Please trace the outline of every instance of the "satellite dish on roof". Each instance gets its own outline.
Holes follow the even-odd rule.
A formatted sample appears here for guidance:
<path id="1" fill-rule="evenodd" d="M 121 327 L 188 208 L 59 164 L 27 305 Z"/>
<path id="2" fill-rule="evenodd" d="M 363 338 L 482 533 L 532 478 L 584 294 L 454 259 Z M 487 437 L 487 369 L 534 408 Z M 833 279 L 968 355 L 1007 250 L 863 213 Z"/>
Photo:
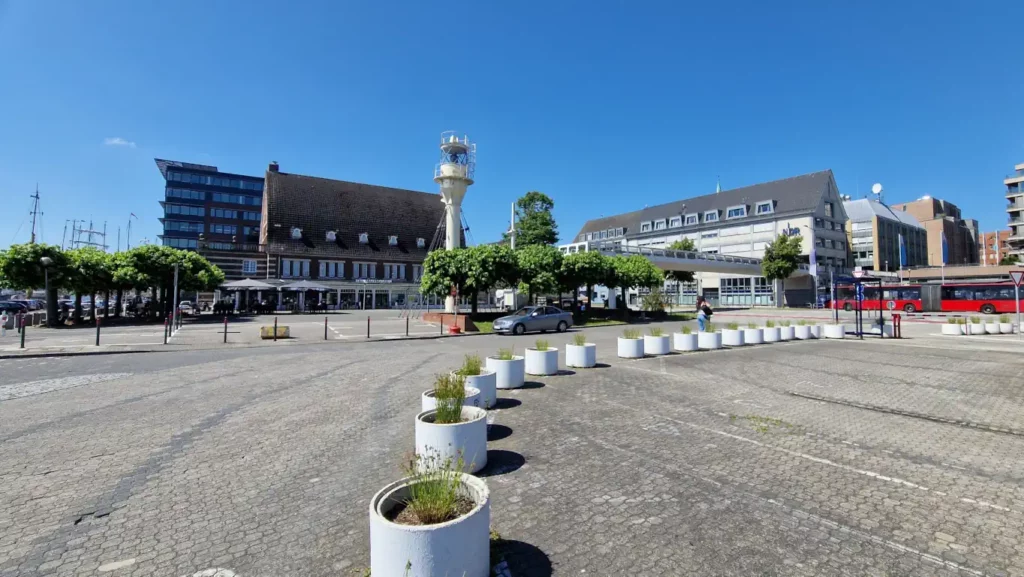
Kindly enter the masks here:
<path id="1" fill-rule="evenodd" d="M 883 186 L 879 183 L 874 183 L 876 184 L 873 184 L 871 189 L 873 194 L 877 195 L 881 194 L 883 190 Z"/>

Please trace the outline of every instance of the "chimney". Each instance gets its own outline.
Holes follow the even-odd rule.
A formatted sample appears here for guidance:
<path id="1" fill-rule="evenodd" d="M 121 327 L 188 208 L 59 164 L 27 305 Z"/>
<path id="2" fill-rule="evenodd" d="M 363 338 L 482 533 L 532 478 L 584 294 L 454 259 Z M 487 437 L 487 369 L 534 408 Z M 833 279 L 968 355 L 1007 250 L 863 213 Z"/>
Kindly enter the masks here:
<path id="1" fill-rule="evenodd" d="M 275 173 L 279 172 L 279 164 L 275 161 L 271 161 L 268 166 L 268 170 Z"/>

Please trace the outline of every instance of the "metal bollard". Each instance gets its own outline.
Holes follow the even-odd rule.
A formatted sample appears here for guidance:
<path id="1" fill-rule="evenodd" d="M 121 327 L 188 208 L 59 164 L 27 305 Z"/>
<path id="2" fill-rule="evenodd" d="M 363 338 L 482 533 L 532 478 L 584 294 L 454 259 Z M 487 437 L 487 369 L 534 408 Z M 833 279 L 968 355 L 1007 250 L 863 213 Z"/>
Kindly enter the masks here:
<path id="1" fill-rule="evenodd" d="M 443 322 L 444 320 L 443 313 L 440 317 L 440 335 L 443 336 L 444 334 L 444 326 Z"/>
<path id="2" fill-rule="evenodd" d="M 273 341 L 275 342 L 277 341 L 278 323 L 278 317 L 275 316 L 274 322 L 273 335 Z"/>
<path id="3" fill-rule="evenodd" d="M 101 317 L 97 316 L 95 320 L 96 322 L 96 340 L 95 342 L 96 346 L 100 346 L 100 341 L 101 321 Z"/>
<path id="4" fill-rule="evenodd" d="M 324 339 L 328 341 L 328 318 L 329 317 L 325 316 L 324 323 Z"/>
<path id="5" fill-rule="evenodd" d="M 405 336 L 408 337 L 409 335 L 409 318 L 407 315 L 405 321 L 406 319 Z"/>
<path id="6" fill-rule="evenodd" d="M 224 342 L 226 345 L 227 341 L 228 323 L 228 318 L 226 314 L 224 317 L 223 344 Z"/>
<path id="7" fill-rule="evenodd" d="M 26 324 L 24 315 L 22 315 L 20 326 L 21 330 L 20 337 L 20 348 L 23 349 L 25 348 Z"/>
<path id="8" fill-rule="evenodd" d="M 169 327 L 168 324 L 167 320 L 165 318 L 164 327 L 164 336 L 163 343 L 167 345 Z"/>
<path id="9" fill-rule="evenodd" d="M 370 318 L 368 315 L 367 320 L 367 333 L 366 338 L 369 339 L 370 337 Z"/>

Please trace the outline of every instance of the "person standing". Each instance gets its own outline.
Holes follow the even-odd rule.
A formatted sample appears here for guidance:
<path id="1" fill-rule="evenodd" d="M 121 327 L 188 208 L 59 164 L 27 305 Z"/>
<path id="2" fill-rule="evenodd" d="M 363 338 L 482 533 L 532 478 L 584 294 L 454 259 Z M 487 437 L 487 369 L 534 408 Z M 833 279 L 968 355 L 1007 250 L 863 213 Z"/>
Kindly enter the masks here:
<path id="1" fill-rule="evenodd" d="M 704 297 L 698 295 L 696 304 L 697 316 L 699 331 L 702 332 L 706 331 L 707 324 L 713 312 L 711 308 Z"/>

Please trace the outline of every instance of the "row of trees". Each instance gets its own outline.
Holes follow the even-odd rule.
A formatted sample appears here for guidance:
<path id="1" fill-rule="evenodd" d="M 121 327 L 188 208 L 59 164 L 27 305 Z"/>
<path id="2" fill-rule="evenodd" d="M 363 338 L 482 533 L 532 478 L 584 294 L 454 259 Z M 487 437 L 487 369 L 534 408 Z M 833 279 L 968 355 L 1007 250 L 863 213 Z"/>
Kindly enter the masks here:
<path id="1" fill-rule="evenodd" d="M 61 289 L 75 294 L 73 319 L 81 319 L 83 295 L 91 295 L 93 304 L 97 294 L 104 294 L 108 304 L 105 315 L 109 314 L 110 293 L 116 294 L 115 316 L 120 315 L 124 291 L 151 292 L 152 302 L 160 304 L 149 308 L 153 316 L 164 316 L 170 312 L 171 302 L 170 294 L 174 285 L 175 264 L 178 266 L 178 286 L 180 291 L 201 291 L 214 290 L 224 282 L 223 272 L 197 253 L 160 245 L 145 245 L 117 253 L 109 253 L 90 247 L 66 250 L 48 244 L 15 244 L 0 253 L 0 286 L 27 291 L 44 287 L 49 276 L 49 292 L 46 296 L 47 306 L 47 322 L 52 326 L 56 323 L 58 294 Z"/>
<path id="2" fill-rule="evenodd" d="M 432 251 L 425 260 L 421 285 L 421 293 L 446 297 L 453 289 L 462 295 L 472 295 L 472 306 L 475 313 L 478 294 L 498 288 L 518 288 L 532 299 L 534 295 L 571 293 L 578 303 L 579 287 L 585 287 L 590 295 L 594 285 L 623 288 L 652 288 L 662 286 L 665 275 L 647 259 L 638 255 L 609 257 L 597 252 L 586 252 L 563 255 L 556 247 L 544 244 L 532 244 L 513 250 L 506 244 L 489 244 L 465 248 Z"/>

